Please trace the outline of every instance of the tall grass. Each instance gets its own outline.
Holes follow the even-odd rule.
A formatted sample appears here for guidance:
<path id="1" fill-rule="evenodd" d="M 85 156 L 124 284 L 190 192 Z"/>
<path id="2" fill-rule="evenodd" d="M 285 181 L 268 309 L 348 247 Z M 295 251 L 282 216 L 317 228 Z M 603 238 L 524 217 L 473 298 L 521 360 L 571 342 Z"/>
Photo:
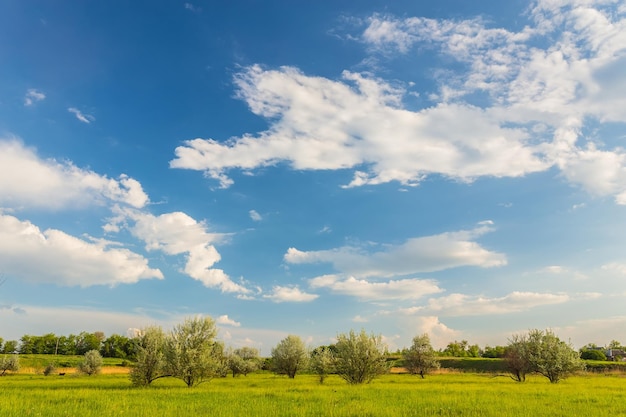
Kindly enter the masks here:
<path id="1" fill-rule="evenodd" d="M 573 377 L 558 384 L 550 384 L 545 378 L 531 377 L 525 384 L 516 383 L 506 377 L 497 377 L 487 374 L 450 374 L 431 375 L 424 380 L 407 375 L 387 375 L 367 385 L 352 386 L 335 376 L 329 377 L 324 385 L 320 385 L 314 375 L 302 375 L 292 379 L 266 374 L 253 374 L 246 377 L 216 379 L 190 390 L 179 380 L 161 379 L 148 388 L 132 388 L 126 375 L 79 376 L 49 377 L 21 374 L 0 378 L 0 417 L 44 416 L 49 417 L 72 416 L 213 416 L 427 416 L 551 416 L 613 416 L 626 415 L 626 378 L 620 375 L 586 375 Z"/>

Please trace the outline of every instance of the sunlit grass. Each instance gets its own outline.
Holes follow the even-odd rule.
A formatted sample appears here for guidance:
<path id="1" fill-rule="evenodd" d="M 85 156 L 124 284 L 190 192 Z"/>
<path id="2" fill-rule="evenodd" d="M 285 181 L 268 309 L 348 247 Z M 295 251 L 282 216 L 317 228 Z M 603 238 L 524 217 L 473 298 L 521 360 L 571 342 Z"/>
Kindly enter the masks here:
<path id="1" fill-rule="evenodd" d="M 269 374 L 256 374 L 245 377 L 216 379 L 189 390 L 181 381 L 173 379 L 160 379 L 149 388 L 132 388 L 126 375 L 104 375 L 95 377 L 71 376 L 11 375 L 0 379 L 0 415 L 4 417 L 43 416 L 167 416 L 171 415 L 252 416 L 503 416 L 626 416 L 626 379 L 621 375 L 587 375 L 572 377 L 558 384 L 550 384 L 545 378 L 531 377 L 525 384 L 516 383 L 506 377 L 497 377 L 487 374 L 449 374 L 431 375 L 424 380 L 407 375 L 387 375 L 367 385 L 351 386 L 335 376 L 329 377 L 323 386 L 318 383 L 316 377 L 308 375 L 297 376 L 294 380 Z"/>

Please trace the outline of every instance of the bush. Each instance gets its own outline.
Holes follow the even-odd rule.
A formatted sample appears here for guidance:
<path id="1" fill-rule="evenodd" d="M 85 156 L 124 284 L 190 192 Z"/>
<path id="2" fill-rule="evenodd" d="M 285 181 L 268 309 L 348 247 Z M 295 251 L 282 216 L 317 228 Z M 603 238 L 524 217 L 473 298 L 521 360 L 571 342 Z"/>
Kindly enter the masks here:
<path id="1" fill-rule="evenodd" d="M 50 363 L 44 368 L 43 373 L 46 376 L 48 376 L 55 373 L 57 369 L 56 365 L 54 363 Z"/>
<path id="2" fill-rule="evenodd" d="M 85 353 L 83 363 L 82 361 L 78 366 L 79 373 L 80 372 L 90 376 L 100 374 L 103 362 L 101 354 L 98 350 L 91 350 Z"/>
<path id="3" fill-rule="evenodd" d="M 19 371 L 20 366 L 19 359 L 18 355 L 15 354 L 8 357 L 6 356 L 0 359 L 0 376 L 5 375 L 7 371 L 15 372 Z"/>
<path id="4" fill-rule="evenodd" d="M 602 351 L 595 349 L 584 349 L 581 353 L 580 355 L 581 359 L 588 360 L 606 361 L 607 359 L 606 355 Z"/>

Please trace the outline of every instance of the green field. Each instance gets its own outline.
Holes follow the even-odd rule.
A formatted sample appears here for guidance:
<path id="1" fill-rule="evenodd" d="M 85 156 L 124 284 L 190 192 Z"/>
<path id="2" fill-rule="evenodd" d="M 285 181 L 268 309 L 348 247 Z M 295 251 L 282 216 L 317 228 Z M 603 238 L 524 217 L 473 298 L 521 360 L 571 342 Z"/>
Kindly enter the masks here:
<path id="1" fill-rule="evenodd" d="M 29 374 L 10 375 L 0 378 L 0 417 L 44 416 L 48 417 L 67 416 L 256 416 L 530 416 L 626 416 L 626 377 L 622 374 L 591 374 L 572 377 L 557 384 L 551 384 L 544 378 L 531 376 L 525 384 L 516 383 L 507 377 L 487 374 L 443 373 L 430 376 L 424 380 L 408 375 L 387 375 L 367 385 L 351 386 L 333 375 L 321 386 L 313 375 L 302 375 L 293 380 L 271 374 L 261 373 L 237 378 L 220 378 L 190 389 L 176 379 L 160 379 L 150 388 L 132 388 L 126 375 L 115 374 L 92 377 L 71 375 L 61 376 L 48 376 Z"/>

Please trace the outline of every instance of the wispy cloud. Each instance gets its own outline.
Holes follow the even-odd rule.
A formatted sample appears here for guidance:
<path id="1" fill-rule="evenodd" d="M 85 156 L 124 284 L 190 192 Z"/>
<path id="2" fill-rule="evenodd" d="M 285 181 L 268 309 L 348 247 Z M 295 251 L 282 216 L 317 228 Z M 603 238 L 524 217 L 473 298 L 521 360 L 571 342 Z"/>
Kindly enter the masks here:
<path id="1" fill-rule="evenodd" d="M 46 98 L 46 95 L 42 92 L 36 89 L 28 89 L 26 94 L 24 98 L 24 105 L 27 106 L 31 106 L 37 102 L 42 101 Z"/>
<path id="2" fill-rule="evenodd" d="M 289 302 L 309 302 L 315 300 L 320 296 L 313 294 L 307 293 L 301 290 L 296 286 L 274 286 L 271 293 L 263 296 L 263 297 L 272 301 L 276 303 Z"/>
<path id="3" fill-rule="evenodd" d="M 67 108 L 70 113 L 74 114 L 76 118 L 80 121 L 84 123 L 89 124 L 94 121 L 95 121 L 95 117 L 89 114 L 85 114 L 78 109 L 73 107 Z"/>
<path id="4" fill-rule="evenodd" d="M 343 278 L 336 275 L 326 275 L 309 280 L 312 289 L 326 288 L 336 294 L 353 296 L 362 300 L 372 301 L 387 300 L 415 300 L 427 295 L 444 291 L 433 280 L 421 279 L 412 279 L 390 280 L 386 282 L 372 282 L 362 279 L 357 279 L 353 277 Z"/>
<path id="5" fill-rule="evenodd" d="M 295 248 L 289 248 L 284 257 L 285 262 L 293 264 L 331 263 L 336 271 L 355 277 L 388 277 L 443 270 L 463 266 L 475 266 L 487 268 L 507 265 L 506 255 L 487 250 L 473 240 L 492 230 L 491 226 L 483 224 L 472 230 L 445 233 L 437 235 L 412 238 L 399 245 L 366 245 L 361 247 L 347 246 L 332 249 L 316 251 L 302 251 Z"/>

